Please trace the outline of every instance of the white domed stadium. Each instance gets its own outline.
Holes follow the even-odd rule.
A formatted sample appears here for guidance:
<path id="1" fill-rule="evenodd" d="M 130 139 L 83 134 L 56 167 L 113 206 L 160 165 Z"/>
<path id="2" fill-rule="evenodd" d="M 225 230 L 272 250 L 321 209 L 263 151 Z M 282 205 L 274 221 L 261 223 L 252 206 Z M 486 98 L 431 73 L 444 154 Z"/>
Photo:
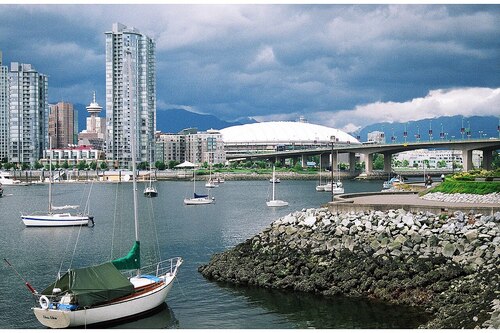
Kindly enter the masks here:
<path id="1" fill-rule="evenodd" d="M 270 122 L 254 123 L 229 127 L 220 130 L 224 143 L 226 154 L 248 152 L 289 150 L 296 149 L 306 149 L 329 146 L 333 135 L 337 143 L 344 143 L 359 144 L 360 142 L 352 136 L 340 130 L 324 126 L 303 122 L 270 121 Z"/>

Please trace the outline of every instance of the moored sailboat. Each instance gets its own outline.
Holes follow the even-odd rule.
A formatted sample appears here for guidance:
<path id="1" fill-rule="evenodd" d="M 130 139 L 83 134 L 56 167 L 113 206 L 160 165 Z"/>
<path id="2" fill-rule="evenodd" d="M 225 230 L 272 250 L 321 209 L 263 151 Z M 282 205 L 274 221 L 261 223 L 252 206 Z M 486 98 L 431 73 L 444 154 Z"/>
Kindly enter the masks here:
<path id="1" fill-rule="evenodd" d="M 275 198 L 275 183 L 277 183 L 273 181 L 272 184 L 272 199 L 268 201 L 266 201 L 266 205 L 269 207 L 277 207 L 288 206 L 288 202 L 282 200 L 276 199 Z M 273 166 L 273 174 L 272 179 L 276 179 L 275 176 L 275 166 Z"/>

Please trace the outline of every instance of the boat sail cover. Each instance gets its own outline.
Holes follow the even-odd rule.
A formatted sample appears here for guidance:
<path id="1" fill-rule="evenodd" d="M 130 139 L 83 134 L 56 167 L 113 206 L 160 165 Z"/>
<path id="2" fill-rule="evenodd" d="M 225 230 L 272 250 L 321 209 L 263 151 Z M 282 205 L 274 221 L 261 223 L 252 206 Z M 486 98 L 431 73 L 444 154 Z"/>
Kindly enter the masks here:
<path id="1" fill-rule="evenodd" d="M 121 258 L 116 259 L 112 261 L 113 265 L 119 270 L 125 270 L 140 269 L 140 242 L 136 241 L 133 246 L 132 248 L 126 256 Z"/>
<path id="2" fill-rule="evenodd" d="M 71 269 L 61 277 L 54 283 L 48 286 L 41 294 L 46 295 L 53 295 L 54 287 L 62 290 L 57 294 L 64 294 L 67 292 L 73 294 L 75 303 L 82 307 L 87 307 L 131 294 L 134 290 L 134 287 L 125 276 L 124 277 L 110 261 L 99 265 L 76 269 Z"/>
<path id="3" fill-rule="evenodd" d="M 194 198 L 204 198 L 208 197 L 208 195 L 194 193 Z"/>

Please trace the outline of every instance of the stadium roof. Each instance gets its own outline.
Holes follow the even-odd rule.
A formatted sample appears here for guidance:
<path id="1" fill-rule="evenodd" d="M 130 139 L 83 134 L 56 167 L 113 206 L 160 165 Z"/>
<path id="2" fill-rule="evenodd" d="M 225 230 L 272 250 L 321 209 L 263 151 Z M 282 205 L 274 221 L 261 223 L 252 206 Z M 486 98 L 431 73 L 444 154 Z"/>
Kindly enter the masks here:
<path id="1" fill-rule="evenodd" d="M 324 126 L 309 123 L 299 122 L 264 122 L 233 126 L 220 130 L 224 142 L 228 143 L 261 142 L 329 142 L 332 135 L 334 135 L 338 141 L 343 142 L 360 143 L 357 139 L 350 135 L 340 130 Z"/>

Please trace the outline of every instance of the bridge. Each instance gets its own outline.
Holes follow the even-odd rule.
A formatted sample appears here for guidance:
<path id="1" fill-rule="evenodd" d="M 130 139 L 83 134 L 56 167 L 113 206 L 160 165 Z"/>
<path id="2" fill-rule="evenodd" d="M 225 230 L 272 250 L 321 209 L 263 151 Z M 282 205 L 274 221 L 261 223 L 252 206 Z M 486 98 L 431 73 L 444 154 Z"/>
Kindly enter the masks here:
<path id="1" fill-rule="evenodd" d="M 349 154 L 349 162 L 350 172 L 354 172 L 355 162 L 355 154 L 358 153 L 364 155 L 365 171 L 369 175 L 373 170 L 373 155 L 377 153 L 384 155 L 384 172 L 391 172 L 391 158 L 392 154 L 419 149 L 443 149 L 458 150 L 462 151 L 463 170 L 468 171 L 472 169 L 472 150 L 481 150 L 483 153 L 483 164 L 485 169 L 490 170 L 493 157 L 493 151 L 500 150 L 500 138 L 491 138 L 489 139 L 477 139 L 457 140 L 449 141 L 441 140 L 421 142 L 402 143 L 380 144 L 360 144 L 335 142 L 331 147 L 323 147 L 311 149 L 279 151 L 273 152 L 249 153 L 237 153 L 226 156 L 227 160 L 268 160 L 275 162 L 278 160 L 283 162 L 287 157 L 298 161 L 301 158 L 304 168 L 308 157 L 313 156 L 320 156 L 322 165 L 328 165 L 331 159 L 333 165 L 337 165 L 338 154 Z"/>

